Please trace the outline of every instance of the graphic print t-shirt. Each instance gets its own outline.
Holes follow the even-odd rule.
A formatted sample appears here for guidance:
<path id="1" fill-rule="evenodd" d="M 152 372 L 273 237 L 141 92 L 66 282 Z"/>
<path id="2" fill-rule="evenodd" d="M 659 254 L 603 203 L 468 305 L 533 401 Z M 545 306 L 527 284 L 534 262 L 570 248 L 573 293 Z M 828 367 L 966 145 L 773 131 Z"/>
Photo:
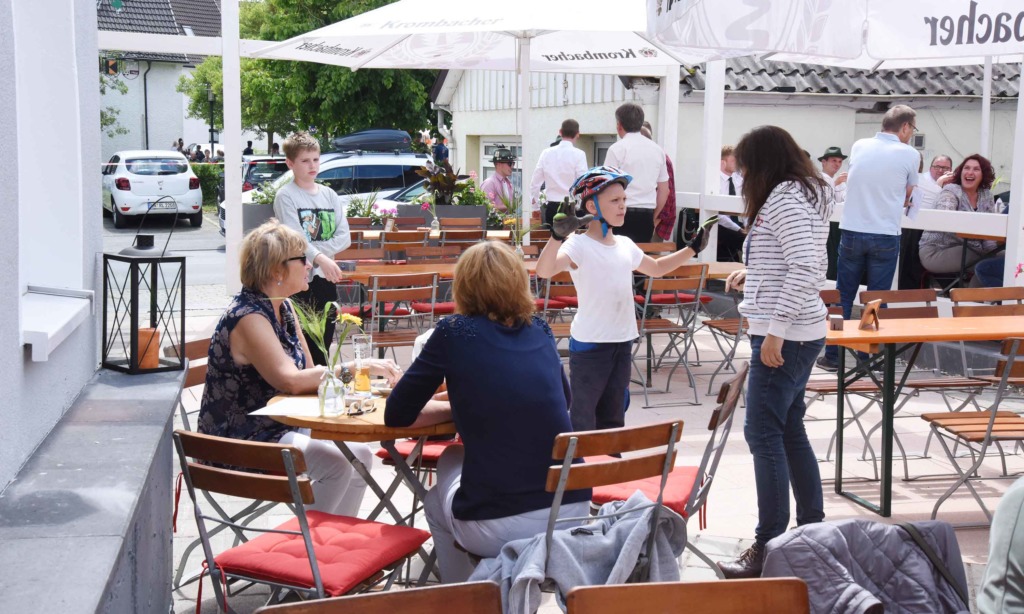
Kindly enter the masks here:
<path id="1" fill-rule="evenodd" d="M 349 228 L 340 199 L 334 191 L 328 187 L 317 184 L 318 189 L 316 194 L 310 194 L 291 182 L 279 189 L 274 200 L 274 214 L 281 222 L 303 234 L 308 243 L 306 254 L 308 261 L 313 262 L 316 255 L 322 253 L 333 260 L 335 254 L 349 247 L 351 243 Z M 320 274 L 319 268 L 314 268 L 314 274 Z"/>

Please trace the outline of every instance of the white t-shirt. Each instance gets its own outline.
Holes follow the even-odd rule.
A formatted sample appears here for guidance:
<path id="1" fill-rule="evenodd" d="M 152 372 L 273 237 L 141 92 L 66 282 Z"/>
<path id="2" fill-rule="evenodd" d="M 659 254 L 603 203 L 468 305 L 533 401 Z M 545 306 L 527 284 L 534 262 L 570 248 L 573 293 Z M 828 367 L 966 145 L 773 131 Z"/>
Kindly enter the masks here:
<path id="1" fill-rule="evenodd" d="M 937 198 L 942 189 L 932 177 L 929 170 L 918 174 L 918 183 L 914 190 L 912 197 L 913 202 L 922 209 L 934 209 Z"/>
<path id="2" fill-rule="evenodd" d="M 569 269 L 578 297 L 579 307 L 570 329 L 571 337 L 578 341 L 597 343 L 612 343 L 630 341 L 639 337 L 634 306 L 633 271 L 641 264 L 644 254 L 631 239 L 616 235 L 614 245 L 605 245 L 585 235 L 572 235 L 560 248 L 560 253 L 565 253 L 578 267 Z"/>
<path id="3" fill-rule="evenodd" d="M 669 181 L 666 160 L 666 155 L 660 146 L 638 132 L 626 134 L 618 141 L 610 146 L 606 155 L 604 164 L 617 168 L 634 178 L 626 189 L 627 207 L 652 209 L 656 208 L 657 199 L 656 192 L 658 183 Z"/>

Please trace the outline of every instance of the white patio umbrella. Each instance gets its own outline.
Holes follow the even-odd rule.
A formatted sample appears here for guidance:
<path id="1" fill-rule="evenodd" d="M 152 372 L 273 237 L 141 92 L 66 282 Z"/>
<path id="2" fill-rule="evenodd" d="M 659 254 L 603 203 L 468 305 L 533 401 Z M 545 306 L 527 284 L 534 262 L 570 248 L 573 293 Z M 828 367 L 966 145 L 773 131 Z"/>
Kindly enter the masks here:
<path id="1" fill-rule="evenodd" d="M 512 4 L 480 0 L 398 0 L 400 1 L 267 47 L 252 54 L 258 57 L 318 62 L 345 66 L 356 70 L 364 68 L 400 68 L 513 70 L 519 75 L 517 128 L 525 150 L 528 142 L 530 102 L 529 75 L 531 71 L 595 73 L 664 77 L 681 63 L 695 63 L 727 55 L 715 50 L 705 54 L 677 48 L 669 54 L 648 39 L 645 0 L 521 0 Z M 532 171 L 525 163 L 522 169 L 524 190 L 528 188 Z M 528 212 L 523 208 L 524 222 L 528 223 Z"/>
<path id="2" fill-rule="evenodd" d="M 719 46 L 748 49 L 772 60 L 867 69 L 986 64 L 986 89 L 983 99 L 982 128 L 982 149 L 987 149 L 991 69 L 992 62 L 1020 62 L 1024 49 L 1024 5 L 1018 0 L 930 0 L 926 1 L 862 0 L 773 0 L 769 3 L 754 4 L 738 0 L 648 0 L 648 33 L 669 54 L 675 49 L 713 49 Z M 1024 189 L 1012 190 L 1007 237 L 1007 263 L 1003 282 L 1012 284 L 1015 264 L 1024 258 L 1021 229 Z M 1024 177 L 1024 105 L 1018 104 L 1012 178 Z"/>

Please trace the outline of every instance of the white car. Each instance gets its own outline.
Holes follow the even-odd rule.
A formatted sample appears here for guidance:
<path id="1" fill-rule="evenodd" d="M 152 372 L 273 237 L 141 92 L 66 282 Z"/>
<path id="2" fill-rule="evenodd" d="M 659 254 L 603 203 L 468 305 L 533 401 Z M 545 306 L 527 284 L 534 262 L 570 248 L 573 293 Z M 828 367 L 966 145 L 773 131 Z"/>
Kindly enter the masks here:
<path id="1" fill-rule="evenodd" d="M 200 227 L 203 221 L 202 204 L 203 199 L 199 180 L 182 154 L 171 150 L 136 150 L 116 152 L 104 166 L 102 179 L 103 195 L 102 207 L 112 212 L 115 228 L 127 228 L 133 217 L 137 226 L 144 214 L 176 214 L 187 218 L 193 227 Z"/>

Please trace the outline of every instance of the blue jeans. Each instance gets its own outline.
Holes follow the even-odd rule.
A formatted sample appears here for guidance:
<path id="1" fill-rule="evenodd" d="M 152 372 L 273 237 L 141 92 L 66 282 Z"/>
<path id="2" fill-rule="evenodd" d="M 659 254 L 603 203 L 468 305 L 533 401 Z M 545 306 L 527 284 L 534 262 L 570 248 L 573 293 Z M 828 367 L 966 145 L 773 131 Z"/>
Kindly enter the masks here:
<path id="1" fill-rule="evenodd" d="M 602 343 L 581 342 L 570 338 L 570 354 L 569 358 L 571 399 L 570 408 L 570 420 L 574 431 L 616 428 L 624 426 L 624 415 L 628 400 L 628 388 L 634 342 Z"/>
<path id="2" fill-rule="evenodd" d="M 765 336 L 751 336 L 752 353 L 747 388 L 747 403 L 744 435 L 753 456 L 758 506 L 758 523 L 755 535 L 757 542 L 763 544 L 786 531 L 790 519 L 789 492 L 791 484 L 796 504 L 798 525 L 820 522 L 824 519 L 822 485 L 816 457 L 807 437 L 803 422 L 806 406 L 804 399 L 805 387 L 816 358 L 824 345 L 824 338 L 812 341 L 784 341 L 782 349 L 783 365 L 777 368 L 766 367 L 760 360 L 760 352 Z"/>
<path id="3" fill-rule="evenodd" d="M 982 287 L 1003 287 L 1003 272 L 1005 264 L 1005 256 L 998 256 L 978 262 L 975 266 L 974 271 L 975 275 Z"/>
<path id="4" fill-rule="evenodd" d="M 838 256 L 836 286 L 839 291 L 844 319 L 850 319 L 852 310 L 861 281 L 866 273 L 868 290 L 887 290 L 891 289 L 900 249 L 900 235 L 884 235 L 842 230 Z M 825 357 L 837 361 L 839 346 L 828 346 L 825 351 Z"/>

